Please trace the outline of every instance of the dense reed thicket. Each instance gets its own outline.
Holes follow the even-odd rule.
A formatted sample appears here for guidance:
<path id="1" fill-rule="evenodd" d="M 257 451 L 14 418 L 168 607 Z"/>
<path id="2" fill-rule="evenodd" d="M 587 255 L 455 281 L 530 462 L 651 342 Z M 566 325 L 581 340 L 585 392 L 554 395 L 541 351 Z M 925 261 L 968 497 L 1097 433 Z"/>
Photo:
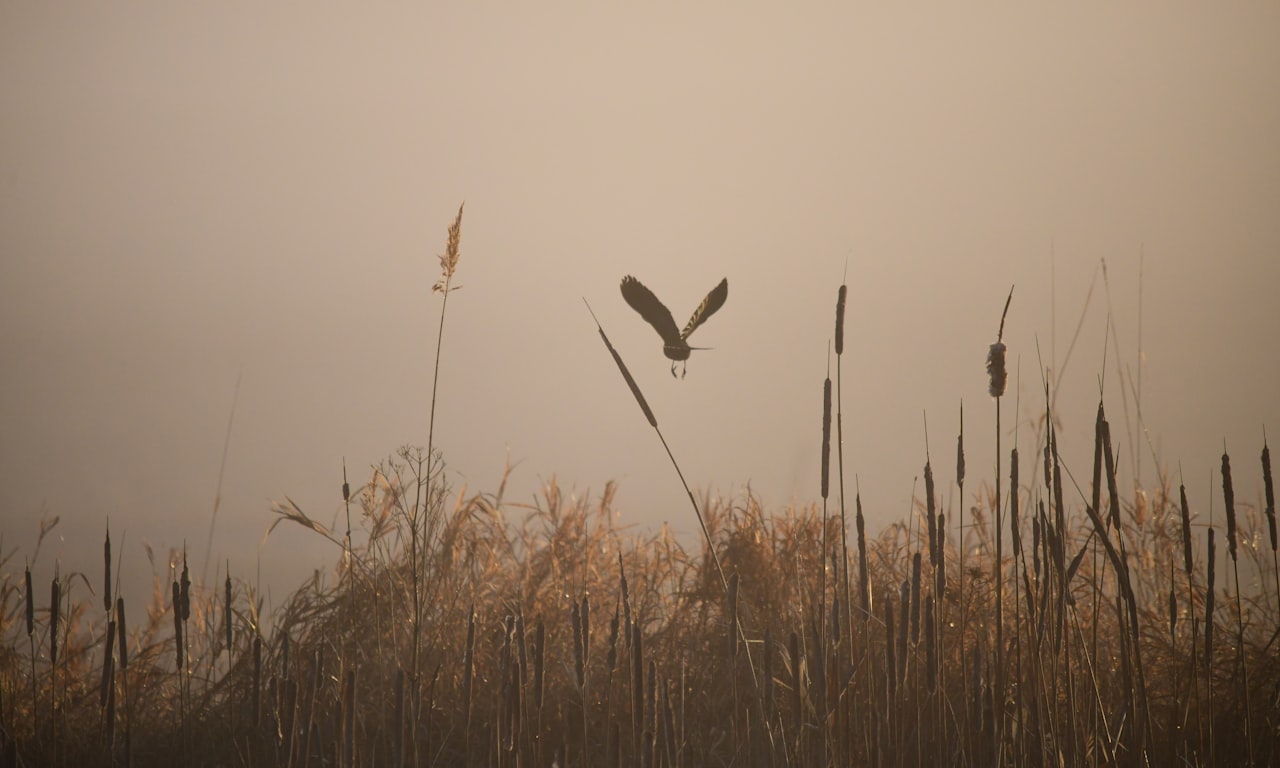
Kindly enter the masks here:
<path id="1" fill-rule="evenodd" d="M 597 497 L 566 497 L 552 480 L 532 506 L 505 501 L 503 481 L 493 493 L 454 495 L 438 451 L 403 448 L 354 489 L 342 482 L 348 531 L 331 530 L 289 502 L 276 506 L 277 522 L 329 538 L 342 549 L 334 567 L 303 585 L 267 620 L 252 581 L 227 573 L 215 584 L 192 583 L 182 556 L 145 604 L 113 587 L 110 535 L 93 601 L 86 586 L 96 568 L 76 563 L 75 576 L 37 585 L 9 552 L 0 569 L 0 765 L 416 766 L 1273 765 L 1280 760 L 1280 598 L 1270 454 L 1264 442 L 1260 459 L 1265 502 L 1255 508 L 1236 500 L 1228 455 L 1221 466 L 1225 529 L 1220 530 L 1167 478 L 1128 499 L 1120 494 L 1109 421 L 1100 403 L 1095 420 L 1093 473 L 1087 486 L 1068 493 L 1047 396 L 1038 456 L 1000 455 L 1001 476 L 966 480 L 962 430 L 952 480 L 961 488 L 959 509 L 942 508 L 932 457 L 923 456 L 925 492 L 908 518 L 871 533 L 856 493 L 846 504 L 839 377 L 845 290 L 837 296 L 836 385 L 824 382 L 822 502 L 766 512 L 752 495 L 727 500 L 688 493 L 704 538 L 692 549 L 665 530 L 643 533 L 617 525 L 611 484 Z M 441 290 L 447 297 L 460 243 L 461 209 L 450 231 Z M 601 328 L 601 334 L 652 428 L 659 422 Z M 997 340 L 990 361 L 992 396 L 1003 395 L 1003 344 Z M 828 467 L 834 419 L 837 467 Z"/>

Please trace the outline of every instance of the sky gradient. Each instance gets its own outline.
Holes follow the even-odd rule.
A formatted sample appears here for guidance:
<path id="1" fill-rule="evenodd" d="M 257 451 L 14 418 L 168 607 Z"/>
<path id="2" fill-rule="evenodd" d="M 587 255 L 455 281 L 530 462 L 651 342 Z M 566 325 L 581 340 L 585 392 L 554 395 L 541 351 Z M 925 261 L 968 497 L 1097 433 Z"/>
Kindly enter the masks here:
<path id="1" fill-rule="evenodd" d="M 1206 517 L 1224 441 L 1233 454 L 1240 503 L 1256 499 L 1263 428 L 1280 435 L 1280 317 L 1280 8 L 1274 4 L 1130 4 L 1118 9 L 741 4 L 432 4 L 349 8 L 231 3 L 200 7 L 4 4 L 0 19 L 0 509 L 5 549 L 31 546 L 41 514 L 63 517 L 35 567 L 94 572 L 107 516 L 132 568 L 144 540 L 159 556 L 186 541 L 202 560 L 236 382 L 240 380 L 212 549 L 239 576 L 262 570 L 279 595 L 336 554 L 302 529 L 279 529 L 263 544 L 271 503 L 287 496 L 324 522 L 337 514 L 343 459 L 354 484 L 402 444 L 425 445 L 440 298 L 431 292 L 448 226 L 463 200 L 462 254 L 445 327 L 435 434 L 457 489 L 493 492 L 508 458 L 514 467 L 507 499 L 530 503 L 545 480 L 593 497 L 616 479 L 619 524 L 697 530 L 676 475 L 604 349 L 581 299 L 587 298 L 644 391 L 694 488 L 740 500 L 748 487 L 772 510 L 818 498 L 822 392 L 839 283 L 849 288 L 843 380 L 846 480 L 859 485 L 873 529 L 905 516 L 925 460 L 924 416 L 941 496 L 952 508 L 957 410 L 965 402 L 969 498 L 994 472 L 994 411 L 983 366 L 1009 287 L 1016 284 L 1005 332 L 1012 381 L 1004 405 L 1005 445 L 1033 454 L 1043 368 L 1059 383 L 1060 435 L 1069 468 L 1084 487 L 1101 376 L 1123 472 L 1182 471 L 1197 515 Z M 633 273 L 670 306 L 680 325 L 712 285 L 729 278 L 728 304 L 697 333 L 686 379 L 672 380 L 656 334 L 620 300 L 618 282 Z"/>

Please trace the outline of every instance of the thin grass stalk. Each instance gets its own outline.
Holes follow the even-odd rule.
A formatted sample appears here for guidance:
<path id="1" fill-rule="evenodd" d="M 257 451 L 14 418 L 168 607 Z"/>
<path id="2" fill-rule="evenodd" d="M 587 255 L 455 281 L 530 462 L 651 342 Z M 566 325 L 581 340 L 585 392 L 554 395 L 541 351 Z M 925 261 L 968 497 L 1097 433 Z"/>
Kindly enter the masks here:
<path id="1" fill-rule="evenodd" d="M 1210 750 L 1211 760 L 1217 754 L 1216 745 L 1216 729 L 1214 724 L 1213 667 L 1213 648 L 1215 593 L 1215 573 L 1216 553 L 1215 530 L 1211 525 L 1208 530 L 1207 551 L 1207 581 L 1205 597 L 1205 613 L 1204 646 L 1206 686 L 1209 714 Z"/>
<path id="2" fill-rule="evenodd" d="M 850 563 L 848 548 L 848 529 L 844 486 L 842 385 L 841 366 L 844 343 L 844 327 L 847 290 L 847 285 L 842 283 L 838 291 L 835 334 L 836 368 L 836 434 L 837 468 L 839 491 L 839 503 L 841 522 L 841 546 L 842 582 L 850 640 L 849 647 L 849 660 L 851 667 L 855 664 L 855 653 L 853 639 L 853 619 L 851 590 Z"/>

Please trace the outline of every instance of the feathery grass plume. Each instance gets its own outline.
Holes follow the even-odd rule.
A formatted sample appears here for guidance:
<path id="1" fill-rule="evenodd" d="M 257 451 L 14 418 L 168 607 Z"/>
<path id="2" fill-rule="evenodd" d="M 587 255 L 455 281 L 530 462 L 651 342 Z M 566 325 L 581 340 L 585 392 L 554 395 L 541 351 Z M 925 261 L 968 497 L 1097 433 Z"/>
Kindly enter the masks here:
<path id="1" fill-rule="evenodd" d="M 448 228 L 446 251 L 438 257 L 442 271 L 440 280 L 433 285 L 433 292 L 438 292 L 446 294 L 454 288 L 450 285 L 458 263 L 460 255 L 460 228 L 465 202 L 460 205 L 454 222 Z"/>
<path id="2" fill-rule="evenodd" d="M 108 525 L 105 535 L 104 542 L 104 578 L 103 601 L 104 611 L 110 613 L 112 606 L 111 581 L 111 545 Z"/>
<path id="3" fill-rule="evenodd" d="M 1222 457 L 1221 469 L 1224 499 L 1226 510 L 1228 552 L 1234 563 L 1237 557 L 1236 534 L 1236 517 L 1234 503 L 1234 496 L 1229 457 L 1225 451 Z"/>

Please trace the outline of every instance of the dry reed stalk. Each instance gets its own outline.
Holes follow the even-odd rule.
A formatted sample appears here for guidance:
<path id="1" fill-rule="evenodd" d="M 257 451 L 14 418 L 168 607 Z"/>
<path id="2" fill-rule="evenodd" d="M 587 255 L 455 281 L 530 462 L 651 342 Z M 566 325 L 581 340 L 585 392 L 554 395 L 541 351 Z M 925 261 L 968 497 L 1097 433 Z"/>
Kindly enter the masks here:
<path id="1" fill-rule="evenodd" d="M 352 669 L 346 672 L 342 703 L 342 721 L 343 725 L 342 734 L 342 762 L 343 768 L 354 768 L 356 755 L 355 722 L 356 700 L 356 671 Z"/>
<path id="2" fill-rule="evenodd" d="M 1208 530 L 1207 549 L 1207 578 L 1205 598 L 1205 613 L 1204 644 L 1206 687 L 1209 712 L 1210 754 L 1216 755 L 1213 696 L 1213 645 L 1215 594 L 1215 573 L 1216 553 L 1215 530 L 1211 525 Z"/>
<path id="3" fill-rule="evenodd" d="M 855 658 L 854 644 L 852 640 L 853 625 L 851 583 L 849 570 L 848 531 L 844 485 L 842 410 L 842 388 L 841 365 L 844 343 L 844 327 L 847 287 L 843 282 L 838 291 L 835 334 L 836 368 L 836 422 L 837 470 L 839 482 L 839 502 L 841 522 L 841 569 L 840 574 L 848 616 L 850 637 L 849 650 L 849 661 L 852 666 Z"/>

